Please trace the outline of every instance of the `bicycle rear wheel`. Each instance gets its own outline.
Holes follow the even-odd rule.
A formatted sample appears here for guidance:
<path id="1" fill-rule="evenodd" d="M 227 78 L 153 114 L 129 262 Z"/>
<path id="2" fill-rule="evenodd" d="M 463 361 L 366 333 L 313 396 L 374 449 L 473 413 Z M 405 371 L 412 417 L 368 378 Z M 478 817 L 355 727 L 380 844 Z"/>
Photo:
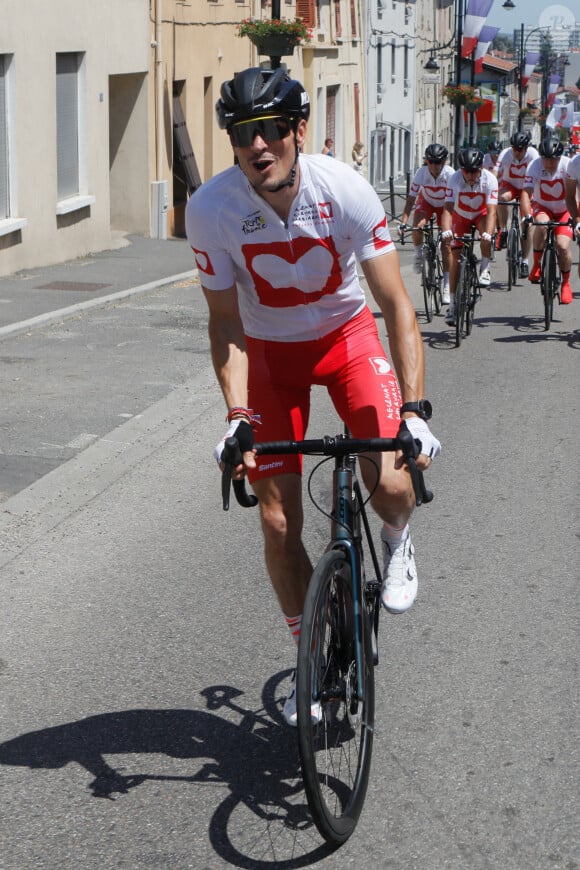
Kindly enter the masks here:
<path id="1" fill-rule="evenodd" d="M 298 737 L 304 785 L 312 817 L 320 833 L 328 842 L 339 845 L 345 842 L 354 830 L 363 806 L 367 788 L 371 762 L 374 718 L 374 676 L 370 632 L 366 607 L 362 607 L 358 628 L 362 633 L 362 679 L 364 698 L 359 698 L 357 688 L 359 684 L 355 645 L 355 618 L 350 566 L 341 551 L 331 550 L 323 556 L 313 574 L 305 603 L 298 656 L 297 683 Z M 312 700 L 321 702 L 321 721 L 316 721 L 311 714 Z"/>
<path id="2" fill-rule="evenodd" d="M 433 271 L 433 264 L 431 251 L 425 245 L 424 250 L 424 254 L 422 262 L 422 272 L 421 279 L 424 298 L 426 319 L 430 323 L 433 318 L 433 307 L 434 303 L 433 296 L 433 282 L 434 278 Z"/>
<path id="3" fill-rule="evenodd" d="M 541 287 L 544 304 L 545 331 L 549 329 L 553 316 L 553 304 L 556 293 L 557 271 L 556 252 L 551 249 L 545 249 L 543 257 L 541 275 Z"/>
<path id="4" fill-rule="evenodd" d="M 439 250 L 438 248 L 435 258 L 435 263 L 433 277 L 434 281 L 433 290 L 433 294 L 436 314 L 440 313 L 443 304 L 442 299 L 443 277 L 443 268 Z"/>

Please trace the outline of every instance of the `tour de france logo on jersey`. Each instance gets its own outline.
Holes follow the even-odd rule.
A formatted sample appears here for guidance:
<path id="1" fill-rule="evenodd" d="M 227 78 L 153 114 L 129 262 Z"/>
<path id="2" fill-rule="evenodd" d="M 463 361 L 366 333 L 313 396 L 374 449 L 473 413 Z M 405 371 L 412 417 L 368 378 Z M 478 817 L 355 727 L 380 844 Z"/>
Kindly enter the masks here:
<path id="1" fill-rule="evenodd" d="M 261 212 L 257 211 L 241 220 L 242 228 L 242 232 L 246 235 L 256 232 L 256 231 L 266 229 L 266 221 Z"/>

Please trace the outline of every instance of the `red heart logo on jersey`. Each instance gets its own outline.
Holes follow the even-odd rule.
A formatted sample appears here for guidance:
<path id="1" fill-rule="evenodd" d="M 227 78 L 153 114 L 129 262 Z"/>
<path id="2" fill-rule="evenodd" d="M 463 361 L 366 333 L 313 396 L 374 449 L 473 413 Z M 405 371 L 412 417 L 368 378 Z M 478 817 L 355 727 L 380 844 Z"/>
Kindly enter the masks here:
<path id="1" fill-rule="evenodd" d="M 547 201 L 557 201 L 565 198 L 565 190 L 564 181 L 560 178 L 549 181 L 549 180 L 540 179 L 540 194 L 542 198 Z"/>
<path id="2" fill-rule="evenodd" d="M 433 187 L 425 186 L 425 190 L 427 191 L 430 198 L 432 200 L 442 201 L 445 196 L 445 187 Z"/>
<path id="3" fill-rule="evenodd" d="M 311 304 L 318 301 L 324 296 L 334 293 L 342 283 L 342 277 L 339 256 L 332 238 L 318 239 L 301 237 L 288 242 L 280 242 L 242 245 L 242 251 L 248 271 L 252 277 L 257 295 L 261 304 L 270 307 L 280 308 Z M 300 272 L 305 276 L 318 278 L 318 290 L 308 292 L 292 286 L 278 286 L 272 282 L 274 276 L 278 274 L 286 278 L 295 271 L 300 278 Z M 288 270 L 284 264 L 298 266 L 293 270 Z"/>
<path id="4" fill-rule="evenodd" d="M 464 191 L 459 193 L 458 204 L 463 210 L 475 212 L 479 211 L 483 208 L 485 201 L 485 195 L 481 192 L 468 192 Z"/>
<path id="5" fill-rule="evenodd" d="M 527 164 L 514 164 L 512 163 L 509 168 L 509 177 L 516 178 L 521 178 L 525 176 L 527 168 Z"/>

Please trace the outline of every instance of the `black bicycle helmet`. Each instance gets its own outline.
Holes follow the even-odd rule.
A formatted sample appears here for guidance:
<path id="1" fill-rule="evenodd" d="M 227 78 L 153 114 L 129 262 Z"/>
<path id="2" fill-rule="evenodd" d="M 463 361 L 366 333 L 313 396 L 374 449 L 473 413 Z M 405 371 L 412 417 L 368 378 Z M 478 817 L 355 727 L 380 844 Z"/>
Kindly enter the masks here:
<path id="1" fill-rule="evenodd" d="M 521 131 L 515 131 L 510 138 L 510 144 L 514 147 L 521 150 L 528 147 L 530 143 L 531 139 L 531 135 L 529 133 Z"/>
<path id="2" fill-rule="evenodd" d="M 543 157 L 550 158 L 559 157 L 563 154 L 564 148 L 564 144 L 558 137 L 551 135 L 546 135 L 539 144 L 539 154 Z"/>
<path id="3" fill-rule="evenodd" d="M 310 113 L 310 103 L 308 95 L 299 81 L 291 79 L 282 68 L 273 69 L 249 68 L 235 75 L 233 79 L 222 84 L 219 99 L 216 104 L 216 112 L 218 123 L 221 129 L 227 129 L 236 122 L 264 114 L 277 114 L 308 120 Z"/>
<path id="4" fill-rule="evenodd" d="M 438 143 L 433 143 L 428 145 L 425 151 L 425 159 L 429 159 L 442 162 L 447 159 L 448 151 L 446 147 Z"/>
<path id="5" fill-rule="evenodd" d="M 475 170 L 482 167 L 484 155 L 482 151 L 473 147 L 466 147 L 468 148 L 461 149 L 458 154 L 458 162 L 460 167 L 469 170 Z"/>
<path id="6" fill-rule="evenodd" d="M 488 143 L 488 151 L 491 152 L 500 152 L 501 150 L 501 145 L 499 141 L 495 139 Z"/>

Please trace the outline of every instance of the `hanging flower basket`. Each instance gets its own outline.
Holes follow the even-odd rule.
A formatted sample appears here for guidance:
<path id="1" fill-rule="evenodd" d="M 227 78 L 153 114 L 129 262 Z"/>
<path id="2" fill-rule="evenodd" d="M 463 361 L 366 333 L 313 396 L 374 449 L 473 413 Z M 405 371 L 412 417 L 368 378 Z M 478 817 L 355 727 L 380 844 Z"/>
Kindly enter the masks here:
<path id="1" fill-rule="evenodd" d="M 299 17 L 293 20 L 277 19 L 257 19 L 249 18 L 242 21 L 238 26 L 238 37 L 247 36 L 257 48 L 259 54 L 277 57 L 292 55 L 294 48 L 298 45 L 310 42 L 311 38 L 311 31 Z"/>
<path id="2" fill-rule="evenodd" d="M 469 85 L 448 85 L 442 89 L 442 95 L 447 98 L 450 103 L 454 106 L 458 106 L 465 105 L 469 111 L 475 111 L 482 106 L 484 102 L 474 88 Z"/>

